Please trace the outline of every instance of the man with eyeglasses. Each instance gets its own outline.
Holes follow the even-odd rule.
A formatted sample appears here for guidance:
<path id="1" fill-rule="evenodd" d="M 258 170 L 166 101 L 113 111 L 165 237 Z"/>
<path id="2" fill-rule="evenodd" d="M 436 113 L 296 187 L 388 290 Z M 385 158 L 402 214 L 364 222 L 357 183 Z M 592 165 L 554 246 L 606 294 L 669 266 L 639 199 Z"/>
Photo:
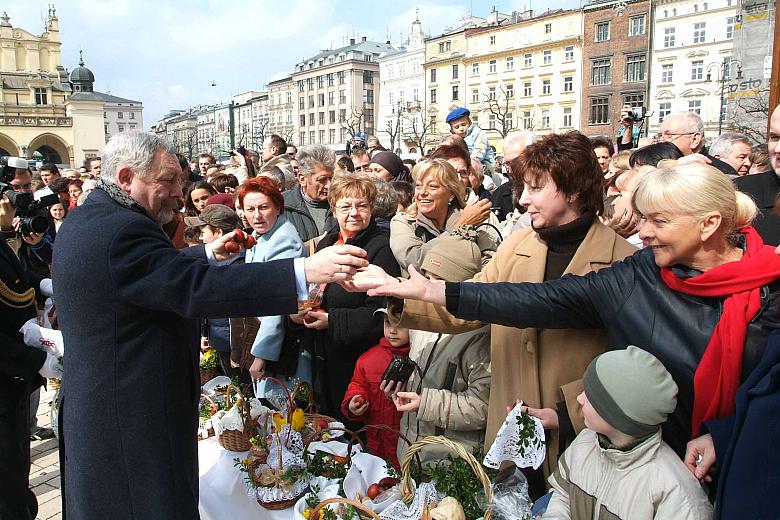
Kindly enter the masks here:
<path id="1" fill-rule="evenodd" d="M 759 209 L 760 215 L 754 220 L 753 225 L 766 244 L 775 245 L 780 244 L 780 217 L 774 213 L 775 200 L 780 192 L 780 105 L 771 112 L 769 131 L 767 138 L 768 151 L 770 155 L 770 163 L 772 170 L 767 172 L 751 175 L 746 175 L 735 180 L 736 188 L 751 196 L 755 201 Z"/>
<path id="2" fill-rule="evenodd" d="M 362 172 L 367 173 L 370 171 L 369 166 L 371 162 L 371 158 L 369 154 L 366 150 L 360 149 L 353 149 L 350 157 L 351 157 L 355 168 L 355 172 Z"/>
<path id="3" fill-rule="evenodd" d="M 707 154 L 704 145 L 704 125 L 700 117 L 696 112 L 676 112 L 665 117 L 654 139 L 655 142 L 672 142 L 686 157 L 698 153 L 701 157 L 701 162 L 711 165 L 726 174 L 736 177 L 737 173 L 733 167 L 721 160 Z"/>

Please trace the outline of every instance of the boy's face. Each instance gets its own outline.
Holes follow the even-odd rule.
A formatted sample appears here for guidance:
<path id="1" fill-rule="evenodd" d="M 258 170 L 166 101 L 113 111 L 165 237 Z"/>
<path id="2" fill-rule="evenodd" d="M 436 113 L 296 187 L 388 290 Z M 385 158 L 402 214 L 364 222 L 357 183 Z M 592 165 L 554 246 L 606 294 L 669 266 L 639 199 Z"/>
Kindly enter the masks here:
<path id="1" fill-rule="evenodd" d="M 384 336 L 393 347 L 400 347 L 409 343 L 409 333 L 408 329 L 396 327 L 391 324 L 389 320 L 385 317 L 384 324 Z"/>
<path id="2" fill-rule="evenodd" d="M 450 123 L 451 132 L 463 138 L 465 138 L 467 131 L 471 124 L 470 118 L 467 116 L 463 116 L 457 119 L 456 119 Z"/>
<path id="3" fill-rule="evenodd" d="M 578 403 L 582 406 L 582 410 L 586 427 L 598 433 L 609 436 L 609 435 L 616 430 L 606 422 L 595 410 L 590 403 L 584 391 L 577 396 Z"/>

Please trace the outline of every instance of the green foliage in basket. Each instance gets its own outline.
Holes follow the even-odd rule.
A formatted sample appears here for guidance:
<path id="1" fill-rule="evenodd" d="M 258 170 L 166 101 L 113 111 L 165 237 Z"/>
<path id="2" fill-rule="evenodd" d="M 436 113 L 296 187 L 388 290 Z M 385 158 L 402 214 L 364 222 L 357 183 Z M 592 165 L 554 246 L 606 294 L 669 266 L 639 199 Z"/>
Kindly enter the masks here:
<path id="1" fill-rule="evenodd" d="M 200 368 L 206 370 L 213 369 L 217 369 L 220 365 L 220 360 L 219 355 L 215 349 L 208 349 L 203 355 L 200 362 Z"/>
<path id="2" fill-rule="evenodd" d="M 441 460 L 434 465 L 426 466 L 425 475 L 436 483 L 436 490 L 441 494 L 454 497 L 461 503 L 468 518 L 476 519 L 484 516 L 484 511 L 480 509 L 475 500 L 475 494 L 484 491 L 481 481 L 474 475 L 474 471 L 464 459 L 447 455 L 447 459 Z M 488 468 L 484 468 L 488 477 L 491 481 L 496 475 L 498 471 Z M 475 452 L 474 457 L 480 462 L 483 458 L 483 453 Z"/>
<path id="3" fill-rule="evenodd" d="M 320 451 L 316 451 L 313 456 L 307 463 L 307 472 L 313 476 L 320 476 L 332 479 L 344 479 L 348 470 L 348 463 L 336 459 L 333 455 Z"/>

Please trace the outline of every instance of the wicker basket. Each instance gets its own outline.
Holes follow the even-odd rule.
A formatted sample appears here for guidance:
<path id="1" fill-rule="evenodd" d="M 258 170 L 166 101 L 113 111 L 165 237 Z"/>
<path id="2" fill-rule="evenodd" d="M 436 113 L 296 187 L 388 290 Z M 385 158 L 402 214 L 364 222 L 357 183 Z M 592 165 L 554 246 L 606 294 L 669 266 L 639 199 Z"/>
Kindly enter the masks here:
<path id="1" fill-rule="evenodd" d="M 239 452 L 248 451 L 251 447 L 250 439 L 251 435 L 248 428 L 247 419 L 250 415 L 248 402 L 242 396 L 239 388 L 234 385 L 227 385 L 226 406 L 228 410 L 232 407 L 230 390 L 235 388 L 237 400 L 240 395 L 243 401 L 243 404 L 246 409 L 241 412 L 243 420 L 243 431 L 228 429 L 224 430 L 218 437 L 219 444 L 226 450 Z"/>
<path id="2" fill-rule="evenodd" d="M 410 504 L 415 495 L 415 490 L 412 483 L 410 472 L 412 458 L 422 449 L 426 446 L 438 444 L 447 447 L 467 462 L 481 482 L 483 486 L 488 504 L 492 503 L 493 496 L 490 481 L 483 467 L 475 458 L 472 453 L 461 445 L 442 436 L 428 436 L 412 444 L 401 462 L 402 474 L 402 498 L 406 504 Z M 485 513 L 484 520 L 491 520 L 492 512 L 489 508 Z"/>
<path id="3" fill-rule="evenodd" d="M 371 429 L 387 431 L 397 434 L 399 438 L 406 442 L 408 446 L 412 446 L 413 444 L 411 440 L 407 437 L 399 430 L 385 424 L 367 424 L 355 432 L 355 435 L 359 435 Z M 420 469 L 422 469 L 422 464 L 419 453 L 415 453 L 415 458 L 417 459 L 417 463 Z"/>
<path id="4" fill-rule="evenodd" d="M 201 387 L 211 380 L 218 376 L 219 372 L 217 368 L 207 368 L 209 369 L 200 368 L 200 383 Z"/>
<path id="5" fill-rule="evenodd" d="M 311 513 L 310 520 L 319 520 L 320 515 L 319 513 L 322 508 L 330 504 L 343 504 L 352 506 L 356 509 L 361 520 L 378 520 L 381 518 L 375 512 L 363 504 L 354 500 L 341 497 L 333 497 L 335 498 L 326 499 L 315 506 Z"/>
<path id="6" fill-rule="evenodd" d="M 296 497 L 288 500 L 273 502 L 262 502 L 258 499 L 258 503 L 265 509 L 274 511 L 283 510 L 291 507 L 307 493 L 305 491 Z"/>

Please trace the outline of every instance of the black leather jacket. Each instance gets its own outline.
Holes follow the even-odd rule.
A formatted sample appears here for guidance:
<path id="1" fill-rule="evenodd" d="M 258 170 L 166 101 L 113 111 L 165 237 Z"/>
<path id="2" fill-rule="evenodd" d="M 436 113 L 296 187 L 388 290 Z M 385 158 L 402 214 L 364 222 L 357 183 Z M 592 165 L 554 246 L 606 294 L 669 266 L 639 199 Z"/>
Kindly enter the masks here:
<path id="1" fill-rule="evenodd" d="M 679 388 L 677 408 L 663 426 L 663 439 L 680 455 L 684 454 L 686 442 L 690 440 L 694 374 L 722 311 L 722 299 L 690 296 L 671 290 L 662 280 L 651 249 L 644 249 L 610 267 L 582 276 L 567 275 L 557 280 L 541 283 L 475 283 L 447 284 L 447 310 L 460 318 L 523 328 L 606 329 L 610 348 L 621 349 L 633 344 L 657 356 L 671 374 Z M 780 282 L 776 281 L 771 285 L 762 289 L 762 308 L 750 324 L 743 356 L 742 381 L 761 360 L 769 332 L 780 327 Z"/>

